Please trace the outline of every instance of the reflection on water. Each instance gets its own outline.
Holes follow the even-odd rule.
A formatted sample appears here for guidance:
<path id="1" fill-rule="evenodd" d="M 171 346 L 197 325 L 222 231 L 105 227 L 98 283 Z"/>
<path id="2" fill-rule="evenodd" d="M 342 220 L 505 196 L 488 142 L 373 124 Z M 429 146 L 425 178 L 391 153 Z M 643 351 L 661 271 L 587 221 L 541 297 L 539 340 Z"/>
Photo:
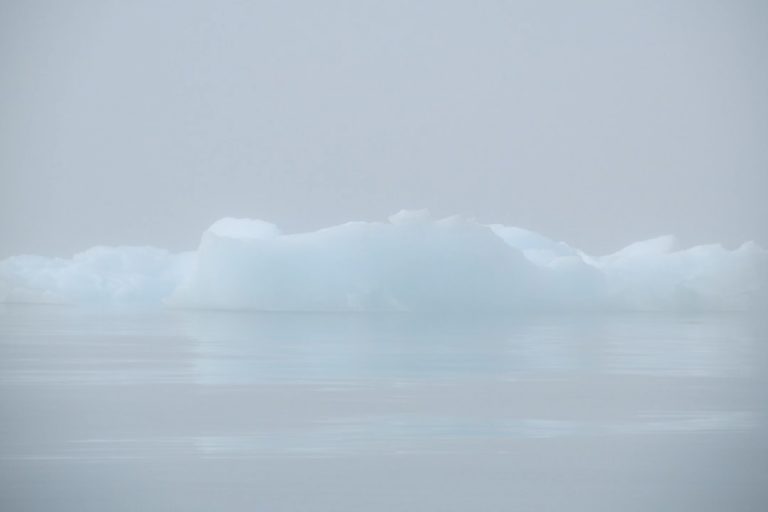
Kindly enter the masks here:
<path id="1" fill-rule="evenodd" d="M 703 411 L 676 415 L 671 413 L 651 415 L 625 422 L 585 422 L 532 419 L 496 421 L 475 421 L 458 418 L 432 418 L 428 421 L 405 419 L 399 417 L 341 418 L 318 423 L 309 428 L 254 432 L 246 434 L 156 438 L 116 438 L 80 440 L 69 444 L 60 453 L 47 455 L 52 459 L 150 458 L 161 452 L 191 453 L 203 457 L 221 458 L 267 456 L 315 456 L 336 457 L 362 453 L 384 453 L 405 454 L 455 451 L 459 442 L 473 442 L 473 452 L 513 453 L 504 441 L 566 437 L 595 437 L 677 432 L 684 433 L 749 430 L 757 424 L 753 415 L 741 412 L 709 412 Z M 488 446 L 484 442 L 493 441 Z"/>
<path id="2" fill-rule="evenodd" d="M 267 456 L 313 456 L 340 457 L 363 453 L 384 453 L 405 454 L 439 452 L 444 453 L 462 449 L 460 444 L 470 442 L 473 452 L 512 453 L 509 443 L 523 440 L 568 437 L 597 437 L 629 435 L 731 431 L 746 431 L 757 426 L 757 418 L 748 412 L 694 411 L 687 413 L 671 413 L 647 414 L 630 420 L 597 422 L 537 419 L 478 420 L 463 418 L 352 417 L 327 419 L 303 428 L 286 428 L 228 435 L 210 435 L 132 438 L 101 438 L 73 440 L 59 447 L 55 452 L 41 453 L 33 447 L 2 454 L 4 459 L 61 460 L 146 459 L 156 457 L 158 453 L 216 458 L 243 458 Z"/>
<path id="3" fill-rule="evenodd" d="M 184 311 L 91 311 L 60 307 L 4 306 L 0 308 L 0 388 L 4 421 L 0 427 L 0 460 L 13 479 L 21 463 L 58 474 L 51 464 L 111 463 L 115 469 L 134 460 L 172 463 L 178 468 L 206 461 L 315 460 L 349 461 L 388 456 L 411 460 L 421 457 L 451 457 L 514 465 L 525 478 L 557 479 L 560 473 L 591 468 L 590 485 L 639 471 L 631 456 L 619 465 L 599 455 L 605 446 L 628 453 L 644 453 L 642 446 L 665 446 L 644 462 L 648 468 L 665 467 L 678 455 L 686 463 L 684 474 L 695 475 L 703 470 L 695 461 L 713 447 L 735 444 L 732 452 L 765 453 L 766 355 L 764 332 L 740 315 L 681 316 L 644 314 L 608 316 L 454 316 L 391 314 L 309 314 Z M 581 451 L 581 457 L 541 468 L 537 464 L 560 451 Z M 722 460 L 727 470 L 758 475 L 740 460 Z M 301 462 L 285 471 L 299 472 Z"/>
<path id="4" fill-rule="evenodd" d="M 513 318 L 493 316 L 451 317 L 395 314 L 353 315 L 334 314 L 240 313 L 195 311 L 114 313 L 53 308 L 5 306 L 0 326 L 1 380 L 10 383 L 71 383 L 192 382 L 204 385 L 250 384 L 272 382 L 421 381 L 479 377 L 484 379 L 561 378 L 607 374 L 662 376 L 721 377 L 736 376 L 755 371 L 755 335 L 750 325 L 736 315 L 681 317 L 665 315 L 631 315 L 611 317 L 553 317 Z"/>

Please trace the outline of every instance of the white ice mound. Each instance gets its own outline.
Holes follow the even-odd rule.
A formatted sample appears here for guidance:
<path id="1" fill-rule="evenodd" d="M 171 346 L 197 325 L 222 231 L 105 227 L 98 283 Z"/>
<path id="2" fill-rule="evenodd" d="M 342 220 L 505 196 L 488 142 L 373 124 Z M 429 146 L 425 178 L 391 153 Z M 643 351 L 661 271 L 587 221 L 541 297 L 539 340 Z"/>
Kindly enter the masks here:
<path id="1" fill-rule="evenodd" d="M 0 261 L 0 302 L 137 303 L 181 307 L 301 311 L 452 311 L 589 310 L 745 310 L 765 297 L 768 252 L 750 242 L 732 251 L 715 244 L 679 250 L 673 237 L 663 237 L 633 244 L 609 256 L 593 257 L 562 243 L 523 229 L 498 225 L 487 226 L 458 216 L 435 221 L 426 210 L 401 212 L 390 217 L 388 222 L 352 222 L 308 233 L 282 235 L 276 226 L 259 220 L 223 219 L 204 232 L 198 251 L 175 255 L 159 249 L 134 247 L 94 248 L 67 259 L 20 256 Z"/>
<path id="2" fill-rule="evenodd" d="M 606 281 L 605 300 L 608 304 L 615 302 L 630 310 L 741 310 L 764 301 L 768 274 L 768 252 L 751 242 L 746 243 L 734 250 L 728 250 L 719 245 L 703 245 L 676 251 L 677 243 L 673 236 L 665 236 L 646 241 L 635 243 L 613 254 L 599 258 L 593 264 L 602 271 Z"/>
<path id="3" fill-rule="evenodd" d="M 0 302 L 69 303 L 88 303 L 92 304 L 115 303 L 158 304 L 171 294 L 188 270 L 192 254 L 172 254 L 164 250 L 148 247 L 95 247 L 75 255 L 70 259 L 52 258 L 30 255 L 12 257 L 0 262 Z"/>
<path id="4" fill-rule="evenodd" d="M 228 218 L 223 218 L 212 225 L 206 232 L 221 237 L 239 239 L 269 239 L 278 236 L 280 233 L 279 229 L 273 224 L 261 220 Z"/>
<path id="5" fill-rule="evenodd" d="M 359 310 L 496 310 L 517 307 L 531 298 L 538 269 L 517 251 L 510 248 L 486 226 L 456 219 L 433 221 L 423 214 L 402 213 L 392 217 L 389 223 L 352 222 L 314 232 L 263 238 L 222 236 L 216 229 L 204 233 L 193 272 L 171 299 L 172 304 L 200 307 L 328 311 Z"/>

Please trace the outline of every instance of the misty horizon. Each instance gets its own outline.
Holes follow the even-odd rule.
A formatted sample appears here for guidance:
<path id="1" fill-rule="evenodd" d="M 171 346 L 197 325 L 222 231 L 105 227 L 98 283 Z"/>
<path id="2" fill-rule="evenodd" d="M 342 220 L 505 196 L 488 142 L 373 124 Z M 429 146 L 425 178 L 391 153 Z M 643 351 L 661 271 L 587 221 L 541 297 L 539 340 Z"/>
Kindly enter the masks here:
<path id="1" fill-rule="evenodd" d="M 20 254 L 66 256 L 96 245 L 152 245 L 181 251 L 195 246 L 201 231 L 223 216 L 265 219 L 290 232 L 309 231 L 348 220 L 379 220 L 401 209 L 429 208 L 437 217 L 458 214 L 533 230 L 593 253 L 608 253 L 636 241 L 674 233 L 685 246 L 720 242 L 731 248 L 751 239 L 766 247 L 768 132 L 768 45 L 765 27 L 768 10 L 763 2 L 593 3 L 486 2 L 473 7 L 460 3 L 346 2 L 286 4 L 282 2 L 228 3 L 186 2 L 183 10 L 164 2 L 99 3 L 7 2 L 2 8 L 0 103 L 0 258 Z"/>

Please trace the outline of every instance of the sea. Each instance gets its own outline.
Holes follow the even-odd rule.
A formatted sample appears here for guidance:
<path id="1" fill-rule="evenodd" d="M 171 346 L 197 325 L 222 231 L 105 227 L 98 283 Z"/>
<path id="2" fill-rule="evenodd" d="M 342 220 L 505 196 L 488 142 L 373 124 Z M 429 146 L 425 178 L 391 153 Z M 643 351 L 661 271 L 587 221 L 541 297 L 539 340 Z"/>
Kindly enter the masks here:
<path id="1" fill-rule="evenodd" d="M 646 313 L 565 315 L 356 313 L 310 313 L 114 308 L 0 304 L 0 510 L 11 512 L 398 512 L 402 511 L 661 512 L 760 512 L 768 509 L 768 322 L 757 315 Z"/>

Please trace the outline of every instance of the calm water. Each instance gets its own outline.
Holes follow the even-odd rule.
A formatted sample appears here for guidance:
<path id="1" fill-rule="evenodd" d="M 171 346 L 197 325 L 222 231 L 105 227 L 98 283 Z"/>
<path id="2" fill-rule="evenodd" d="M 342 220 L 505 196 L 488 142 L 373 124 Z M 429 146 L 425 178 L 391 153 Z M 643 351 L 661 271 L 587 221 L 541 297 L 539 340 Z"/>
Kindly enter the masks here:
<path id="1" fill-rule="evenodd" d="M 688 316 L 653 315 L 524 317 L 425 315 L 268 314 L 189 311 L 95 311 L 53 306 L 0 306 L 0 510 L 15 511 L 555 511 L 768 511 L 768 343 L 765 326 L 738 315 Z"/>

